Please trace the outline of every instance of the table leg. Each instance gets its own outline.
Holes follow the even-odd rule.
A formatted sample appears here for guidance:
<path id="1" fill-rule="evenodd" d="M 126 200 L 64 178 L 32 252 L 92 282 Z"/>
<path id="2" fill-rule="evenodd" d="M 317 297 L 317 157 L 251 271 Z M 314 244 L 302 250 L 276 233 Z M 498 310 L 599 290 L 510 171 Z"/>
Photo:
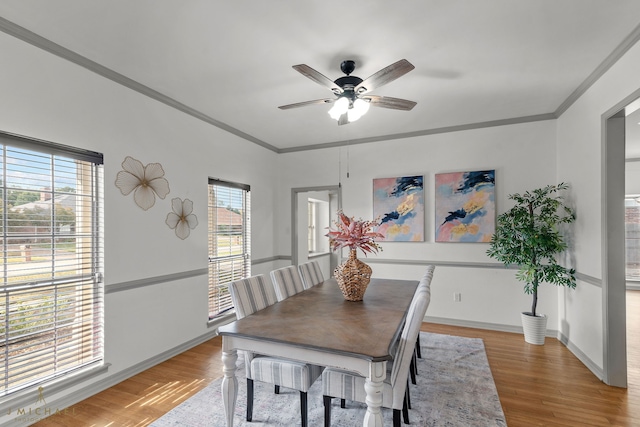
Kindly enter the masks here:
<path id="1" fill-rule="evenodd" d="M 365 386 L 367 410 L 363 423 L 363 427 L 383 427 L 383 420 L 381 410 L 382 400 L 383 382 L 386 377 L 386 361 L 381 362 L 371 362 L 369 368 L 369 374 L 365 382 Z"/>
<path id="2" fill-rule="evenodd" d="M 224 366 L 223 371 L 224 375 L 222 381 L 222 393 L 226 422 L 226 427 L 233 427 L 233 421 L 238 389 L 238 381 L 236 375 L 237 350 L 233 349 L 224 350 L 224 342 L 223 344 L 222 361 Z"/>

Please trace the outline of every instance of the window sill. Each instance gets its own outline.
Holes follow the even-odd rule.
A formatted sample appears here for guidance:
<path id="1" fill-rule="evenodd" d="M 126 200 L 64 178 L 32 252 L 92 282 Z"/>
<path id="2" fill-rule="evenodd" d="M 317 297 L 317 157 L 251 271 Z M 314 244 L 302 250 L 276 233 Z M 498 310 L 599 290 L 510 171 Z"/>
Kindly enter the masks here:
<path id="1" fill-rule="evenodd" d="M 315 252 L 311 253 L 308 253 L 308 257 L 309 259 L 314 258 L 323 257 L 321 256 L 326 256 L 330 255 L 330 252 Z"/>

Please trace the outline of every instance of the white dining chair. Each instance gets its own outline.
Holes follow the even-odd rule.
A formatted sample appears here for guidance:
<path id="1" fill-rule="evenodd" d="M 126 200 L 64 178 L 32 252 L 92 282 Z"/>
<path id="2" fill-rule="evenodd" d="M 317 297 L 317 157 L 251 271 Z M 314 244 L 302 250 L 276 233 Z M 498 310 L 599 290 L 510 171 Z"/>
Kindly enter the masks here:
<path id="1" fill-rule="evenodd" d="M 281 301 L 304 290 L 306 290 L 299 272 L 296 266 L 289 266 L 274 270 L 270 274 L 278 301 Z"/>
<path id="2" fill-rule="evenodd" d="M 319 265 L 317 261 L 311 261 L 299 265 L 299 271 L 306 289 L 310 288 L 324 281 L 324 277 Z"/>
<path id="3" fill-rule="evenodd" d="M 405 425 L 409 424 L 408 405 L 406 393 L 409 370 L 420 328 L 430 301 L 430 286 L 434 270 L 433 266 L 429 266 L 418 287 L 409 308 L 398 346 L 392 361 L 388 362 L 387 377 L 383 383 L 382 400 L 382 407 L 393 409 L 393 427 L 400 427 L 400 415 L 402 410 Z M 366 378 L 354 372 L 332 368 L 326 368 L 322 374 L 322 378 L 325 427 L 330 427 L 332 398 L 338 398 L 365 403 L 366 393 L 364 387 Z"/>
<path id="4" fill-rule="evenodd" d="M 324 367 L 317 366 L 291 360 L 261 355 L 245 351 L 245 362 L 247 381 L 247 406 L 246 421 L 252 421 L 253 405 L 254 381 L 260 381 L 275 385 L 275 392 L 279 393 L 280 386 L 300 391 L 300 406 L 302 427 L 307 427 L 307 393 L 310 387 L 321 374 Z M 266 282 L 264 275 L 257 275 L 252 277 L 232 282 L 229 287 L 237 318 L 241 319 L 256 312 L 276 303 L 277 299 L 274 288 Z"/>

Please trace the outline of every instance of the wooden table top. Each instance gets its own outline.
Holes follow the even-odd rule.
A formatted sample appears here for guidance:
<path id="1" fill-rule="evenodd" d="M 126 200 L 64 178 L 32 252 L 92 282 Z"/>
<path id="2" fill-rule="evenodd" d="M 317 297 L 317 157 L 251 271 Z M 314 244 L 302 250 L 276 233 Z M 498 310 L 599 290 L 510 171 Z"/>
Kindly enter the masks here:
<path id="1" fill-rule="evenodd" d="M 237 336 L 264 341 L 274 342 L 332 353 L 338 353 L 372 361 L 391 360 L 390 347 L 399 335 L 411 301 L 418 285 L 418 281 L 383 279 L 372 279 L 361 302 L 353 302 L 345 300 L 335 280 L 330 278 L 324 282 L 246 317 L 219 328 L 220 336 Z"/>

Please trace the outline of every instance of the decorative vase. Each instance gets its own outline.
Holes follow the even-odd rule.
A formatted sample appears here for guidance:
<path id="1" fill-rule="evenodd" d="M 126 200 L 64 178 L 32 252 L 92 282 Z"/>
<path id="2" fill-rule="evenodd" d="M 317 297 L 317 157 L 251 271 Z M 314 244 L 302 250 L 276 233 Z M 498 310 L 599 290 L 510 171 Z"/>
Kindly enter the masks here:
<path id="1" fill-rule="evenodd" d="M 351 249 L 348 259 L 334 270 L 334 275 L 345 299 L 349 301 L 362 301 L 365 292 L 370 280 L 372 272 L 372 268 L 357 258 L 356 249 Z"/>
<path id="2" fill-rule="evenodd" d="M 528 343 L 536 345 L 544 345 L 546 333 L 547 317 L 546 315 L 538 315 L 534 316 L 529 313 L 522 312 L 521 315 L 525 341 Z"/>

